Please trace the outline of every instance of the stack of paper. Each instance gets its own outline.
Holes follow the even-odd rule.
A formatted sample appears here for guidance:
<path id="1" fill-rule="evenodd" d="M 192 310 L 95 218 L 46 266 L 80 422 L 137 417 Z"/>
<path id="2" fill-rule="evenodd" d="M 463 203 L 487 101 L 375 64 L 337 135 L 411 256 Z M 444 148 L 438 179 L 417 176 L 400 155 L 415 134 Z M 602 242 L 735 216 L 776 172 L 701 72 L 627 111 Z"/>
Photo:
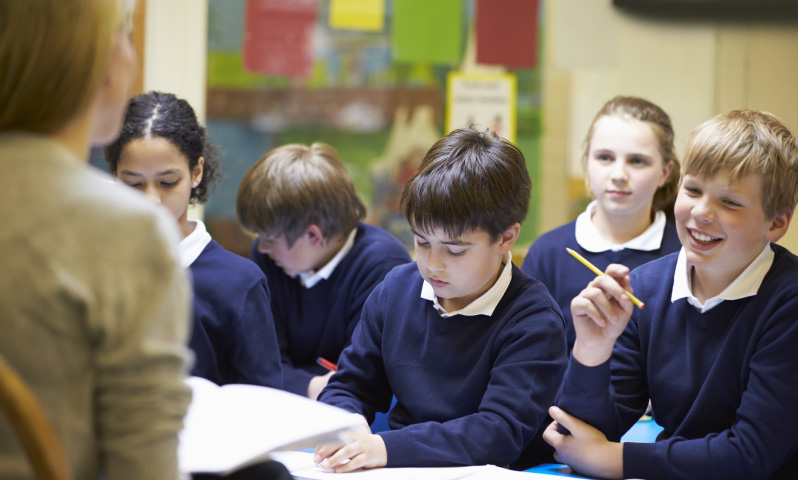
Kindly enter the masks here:
<path id="1" fill-rule="evenodd" d="M 362 423 L 361 418 L 341 409 L 283 391 L 261 386 L 230 384 L 220 387 L 209 381 L 195 376 L 186 380 L 192 390 L 193 398 L 184 422 L 184 428 L 181 432 L 178 453 L 179 466 L 182 472 L 227 474 L 240 468 L 266 460 L 271 451 L 314 447 L 319 443 L 338 440 L 338 434 Z"/>

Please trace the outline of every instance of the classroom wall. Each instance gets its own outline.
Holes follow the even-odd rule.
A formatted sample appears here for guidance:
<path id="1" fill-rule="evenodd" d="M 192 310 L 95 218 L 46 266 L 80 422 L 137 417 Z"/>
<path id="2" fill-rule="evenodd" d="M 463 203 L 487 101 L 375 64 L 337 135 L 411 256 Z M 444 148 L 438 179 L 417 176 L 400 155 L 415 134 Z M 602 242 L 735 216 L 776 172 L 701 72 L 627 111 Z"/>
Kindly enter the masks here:
<path id="1" fill-rule="evenodd" d="M 779 117 L 794 133 L 798 134 L 798 90 L 795 85 L 798 74 L 798 22 L 786 23 L 726 25 L 719 28 L 717 32 L 718 45 L 716 59 L 716 72 L 715 107 L 718 112 L 736 108 L 750 108 L 770 111 Z M 798 221 L 794 221 L 787 235 L 778 243 L 798 254 Z"/>
<path id="2" fill-rule="evenodd" d="M 206 107 L 207 20 L 208 8 L 207 0 L 172 0 L 166 1 L 148 0 L 146 6 L 146 23 L 145 52 L 142 66 L 144 75 L 144 91 L 157 90 L 173 93 L 185 99 L 191 104 L 201 121 L 204 122 Z"/>
<path id="3" fill-rule="evenodd" d="M 735 108 L 753 108 L 771 111 L 782 119 L 794 133 L 798 132 L 798 92 L 794 84 L 798 68 L 798 24 L 794 21 L 726 21 L 674 19 L 660 20 L 624 12 L 615 8 L 610 1 L 580 0 L 544 0 L 544 49 L 542 170 L 540 231 L 545 231 L 574 218 L 583 204 L 579 201 L 584 192 L 580 160 L 587 128 L 603 102 L 618 94 L 643 96 L 662 106 L 670 115 L 674 126 L 677 150 L 681 158 L 685 138 L 692 129 L 712 115 Z M 798 253 L 798 225 L 793 225 L 790 232 L 780 243 Z"/>
<path id="4" fill-rule="evenodd" d="M 677 148 L 681 155 L 685 138 L 691 129 L 712 115 L 734 108 L 752 108 L 768 110 L 779 116 L 794 131 L 798 131 L 798 91 L 793 84 L 798 72 L 798 26 L 790 21 L 783 23 L 756 21 L 731 22 L 656 20 L 618 11 L 608 0 L 542 0 L 543 44 L 542 51 L 543 125 L 541 179 L 533 188 L 533 201 L 540 204 L 538 231 L 543 232 L 574 218 L 576 198 L 584 193 L 579 161 L 587 128 L 595 113 L 605 101 L 618 93 L 644 96 L 659 104 L 671 115 L 675 128 Z M 187 99 L 195 108 L 202 121 L 205 117 L 205 80 L 207 37 L 207 0 L 172 0 L 168 2 L 147 1 L 144 70 L 144 90 L 159 89 L 173 92 Z M 798 225 L 793 225 L 781 244 L 798 253 Z"/>
<path id="5" fill-rule="evenodd" d="M 143 69 L 143 91 L 157 90 L 172 93 L 188 101 L 195 111 L 201 124 L 205 124 L 206 112 L 207 17 L 208 13 L 208 0 L 140 0 L 141 4 L 146 1 L 145 12 L 144 54 L 139 67 Z M 204 217 L 202 206 L 192 205 L 189 209 L 189 218 L 195 219 Z"/>

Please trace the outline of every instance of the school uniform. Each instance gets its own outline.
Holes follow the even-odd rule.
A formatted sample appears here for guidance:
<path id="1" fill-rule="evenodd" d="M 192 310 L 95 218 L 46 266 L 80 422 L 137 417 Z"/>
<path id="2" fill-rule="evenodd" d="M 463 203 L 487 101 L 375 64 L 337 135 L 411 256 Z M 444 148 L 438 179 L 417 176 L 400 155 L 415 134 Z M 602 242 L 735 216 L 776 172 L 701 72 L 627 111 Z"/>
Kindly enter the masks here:
<path id="1" fill-rule="evenodd" d="M 679 250 L 681 246 L 674 224 L 666 221 L 665 214 L 660 211 L 655 215 L 655 219 L 646 231 L 637 237 L 621 245 L 612 244 L 603 238 L 591 220 L 591 214 L 597 202 L 593 201 L 576 220 L 541 235 L 530 248 L 521 266 L 521 270 L 544 283 L 560 307 L 566 321 L 566 332 L 569 353 L 573 347 L 575 333 L 569 304 L 587 285 L 596 275 L 566 252 L 566 248 L 570 248 L 584 257 L 603 272 L 610 263 L 622 264 L 631 269 Z"/>
<path id="2" fill-rule="evenodd" d="M 189 346 L 194 352 L 196 361 L 190 374 L 208 379 L 218 384 L 241 383 L 283 388 L 281 361 L 270 304 L 270 296 L 266 279 L 261 271 L 250 261 L 226 250 L 210 237 L 201 221 L 195 221 L 195 230 L 180 243 L 180 258 L 182 266 L 190 268 L 194 287 L 194 321 Z"/>
<path id="3" fill-rule="evenodd" d="M 541 283 L 527 276 L 511 263 L 508 255 L 503 272 L 490 290 L 463 310 L 447 313 L 439 306 L 431 286 L 423 280 L 415 262 L 395 268 L 369 297 L 350 346 L 342 354 L 337 372 L 320 395 L 320 400 L 364 416 L 370 423 L 378 411 L 387 411 L 394 395 L 398 401 L 387 418 L 390 430 L 379 433 L 386 444 L 388 467 L 497 464 L 505 466 L 517 460 L 546 423 L 547 409 L 552 403 L 566 364 L 564 322 L 556 304 Z M 542 452 L 524 452 L 529 458 Z"/>
<path id="4" fill-rule="evenodd" d="M 259 252 L 255 240 L 250 256 L 266 275 L 272 297 L 272 308 L 283 365 L 285 390 L 306 396 L 309 382 L 315 376 L 327 374 L 327 370 L 317 364 L 316 359 L 320 356 L 336 363 L 341 352 L 349 343 L 367 297 L 393 267 L 411 261 L 407 250 L 389 233 L 377 227 L 361 223 L 349 235 L 344 246 L 330 262 L 318 271 L 291 278 L 266 255 Z"/>
<path id="5" fill-rule="evenodd" d="M 777 244 L 770 244 L 750 266 L 717 298 L 702 304 L 690 294 L 688 272 L 682 251 L 633 270 L 630 279 L 636 295 L 647 303 L 645 310 L 635 309 L 629 324 L 616 343 L 611 361 L 589 369 L 571 358 L 557 405 L 601 430 L 614 442 L 639 419 L 651 397 L 654 419 L 665 428 L 655 443 L 625 443 L 623 453 L 624 477 L 660 479 L 686 478 L 707 479 L 798 478 L 798 356 L 795 351 L 798 341 L 798 258 Z"/>

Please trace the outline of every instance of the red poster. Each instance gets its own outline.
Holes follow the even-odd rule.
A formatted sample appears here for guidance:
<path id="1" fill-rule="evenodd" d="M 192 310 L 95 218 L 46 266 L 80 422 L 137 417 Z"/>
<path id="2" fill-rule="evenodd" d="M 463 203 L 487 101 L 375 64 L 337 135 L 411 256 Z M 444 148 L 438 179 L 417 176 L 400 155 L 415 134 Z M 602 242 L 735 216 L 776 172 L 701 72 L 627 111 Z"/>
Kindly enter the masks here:
<path id="1" fill-rule="evenodd" d="M 535 68 L 537 61 L 538 37 L 538 22 L 539 0 L 477 0 L 476 21 L 476 62 L 483 64 L 502 65 L 514 68 Z"/>
<path id="2" fill-rule="evenodd" d="M 311 75 L 314 61 L 314 33 L 317 15 L 318 0 L 247 0 L 246 6 L 243 45 L 243 66 L 246 71 L 267 74 L 306 77 Z"/>

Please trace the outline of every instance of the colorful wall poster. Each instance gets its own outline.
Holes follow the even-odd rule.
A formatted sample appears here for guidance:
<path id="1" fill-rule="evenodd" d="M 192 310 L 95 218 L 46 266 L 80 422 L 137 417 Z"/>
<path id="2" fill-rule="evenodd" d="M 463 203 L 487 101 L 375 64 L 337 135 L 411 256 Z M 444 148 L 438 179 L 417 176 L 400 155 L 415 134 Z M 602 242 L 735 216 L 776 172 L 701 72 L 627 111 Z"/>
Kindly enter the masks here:
<path id="1" fill-rule="evenodd" d="M 447 111 L 446 130 L 450 132 L 455 129 L 468 127 L 473 125 L 481 129 L 490 129 L 498 135 L 514 143 L 516 138 L 516 77 L 512 74 L 495 74 L 450 72 L 447 78 Z"/>
<path id="2" fill-rule="evenodd" d="M 318 4 L 316 0 L 247 0 L 243 38 L 243 66 L 246 71 L 267 74 L 306 77 L 312 75 L 314 59 L 313 36 L 315 30 Z"/>
<path id="3" fill-rule="evenodd" d="M 538 21 L 538 0 L 477 0 L 476 19 L 476 57 L 477 63 L 484 64 L 501 65 L 513 68 L 536 68 L 537 61 Z"/>
<path id="4" fill-rule="evenodd" d="M 463 0 L 402 0 L 393 2 L 393 12 L 392 35 L 394 62 L 421 62 L 452 65 L 460 61 L 462 55 L 463 35 Z"/>

